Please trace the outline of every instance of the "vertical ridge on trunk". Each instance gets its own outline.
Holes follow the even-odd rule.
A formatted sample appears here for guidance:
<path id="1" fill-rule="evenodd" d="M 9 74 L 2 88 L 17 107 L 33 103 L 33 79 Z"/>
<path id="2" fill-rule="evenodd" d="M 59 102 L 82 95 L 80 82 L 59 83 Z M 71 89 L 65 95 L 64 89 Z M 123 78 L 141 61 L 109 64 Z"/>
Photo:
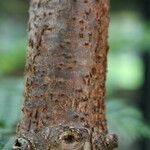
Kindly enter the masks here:
<path id="1" fill-rule="evenodd" d="M 116 136 L 112 134 L 108 134 L 105 116 L 105 109 L 104 105 L 106 72 L 107 56 L 108 45 L 107 42 L 109 19 L 109 7 L 108 0 L 31 0 L 29 13 L 30 13 L 28 29 L 28 42 L 27 60 L 25 70 L 25 79 L 24 102 L 22 110 L 23 116 L 18 128 L 17 135 L 17 139 L 13 149 L 27 150 L 25 149 L 52 150 L 111 150 L 118 145 Z"/>

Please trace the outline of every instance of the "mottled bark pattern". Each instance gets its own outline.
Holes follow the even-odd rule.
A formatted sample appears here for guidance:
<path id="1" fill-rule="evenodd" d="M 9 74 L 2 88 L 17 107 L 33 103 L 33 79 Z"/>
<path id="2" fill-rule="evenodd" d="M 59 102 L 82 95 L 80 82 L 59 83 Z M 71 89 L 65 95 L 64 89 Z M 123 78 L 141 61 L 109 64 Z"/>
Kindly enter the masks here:
<path id="1" fill-rule="evenodd" d="M 107 133 L 107 129 L 105 117 L 105 111 L 104 106 L 107 53 L 107 36 L 109 20 L 108 13 L 108 0 L 31 0 L 30 9 L 28 41 L 29 41 L 28 48 L 25 75 L 26 82 L 24 94 L 23 117 L 21 122 L 18 127 L 18 138 L 13 148 L 23 150 L 37 149 L 40 150 L 111 150 L 117 145 L 116 136 Z"/>

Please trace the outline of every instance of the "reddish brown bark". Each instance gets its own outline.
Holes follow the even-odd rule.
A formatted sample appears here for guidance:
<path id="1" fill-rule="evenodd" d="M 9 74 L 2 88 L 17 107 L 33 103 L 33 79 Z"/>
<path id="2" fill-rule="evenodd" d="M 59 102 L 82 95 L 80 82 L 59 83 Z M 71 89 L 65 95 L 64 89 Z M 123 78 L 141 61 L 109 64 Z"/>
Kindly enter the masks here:
<path id="1" fill-rule="evenodd" d="M 17 149 L 60 150 L 112 150 L 117 144 L 116 135 L 108 134 L 105 116 L 105 109 L 104 105 L 106 72 L 107 54 L 108 46 L 107 41 L 109 18 L 109 7 L 108 0 L 31 0 L 30 9 L 28 47 L 25 77 L 24 103 L 22 111 L 23 113 L 23 117 L 19 125 L 17 133 L 18 138 L 13 148 Z"/>

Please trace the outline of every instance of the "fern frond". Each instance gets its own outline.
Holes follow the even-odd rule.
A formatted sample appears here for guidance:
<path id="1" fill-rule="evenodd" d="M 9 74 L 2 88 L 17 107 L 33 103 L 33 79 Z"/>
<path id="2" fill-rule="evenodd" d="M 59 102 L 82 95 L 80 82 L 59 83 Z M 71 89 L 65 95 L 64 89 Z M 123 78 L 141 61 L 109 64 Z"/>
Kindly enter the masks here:
<path id="1" fill-rule="evenodd" d="M 124 104 L 124 100 L 111 100 L 107 102 L 107 117 L 108 121 L 109 129 L 118 134 L 119 139 L 121 140 L 125 140 L 128 142 L 133 141 L 139 138 L 144 137 L 150 137 L 150 126 L 146 124 L 143 120 L 142 113 L 136 107 L 130 106 L 125 103 Z"/>

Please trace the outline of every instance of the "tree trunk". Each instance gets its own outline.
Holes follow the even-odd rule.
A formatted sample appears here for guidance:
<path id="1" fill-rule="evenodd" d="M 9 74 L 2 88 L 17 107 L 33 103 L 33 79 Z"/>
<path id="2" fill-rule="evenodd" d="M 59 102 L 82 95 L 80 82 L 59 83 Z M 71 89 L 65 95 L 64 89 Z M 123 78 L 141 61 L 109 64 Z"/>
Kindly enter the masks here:
<path id="1" fill-rule="evenodd" d="M 28 45 L 27 60 L 25 70 L 25 79 L 24 104 L 22 109 L 23 115 L 22 119 L 18 127 L 17 134 L 17 139 L 12 149 L 21 150 L 104 150 L 113 150 L 117 145 L 117 137 L 113 134 L 108 134 L 105 116 L 105 105 L 104 107 L 106 73 L 107 53 L 108 47 L 107 38 L 109 19 L 109 5 L 108 0 L 31 0 L 30 7 L 30 14 L 28 30 Z"/>

